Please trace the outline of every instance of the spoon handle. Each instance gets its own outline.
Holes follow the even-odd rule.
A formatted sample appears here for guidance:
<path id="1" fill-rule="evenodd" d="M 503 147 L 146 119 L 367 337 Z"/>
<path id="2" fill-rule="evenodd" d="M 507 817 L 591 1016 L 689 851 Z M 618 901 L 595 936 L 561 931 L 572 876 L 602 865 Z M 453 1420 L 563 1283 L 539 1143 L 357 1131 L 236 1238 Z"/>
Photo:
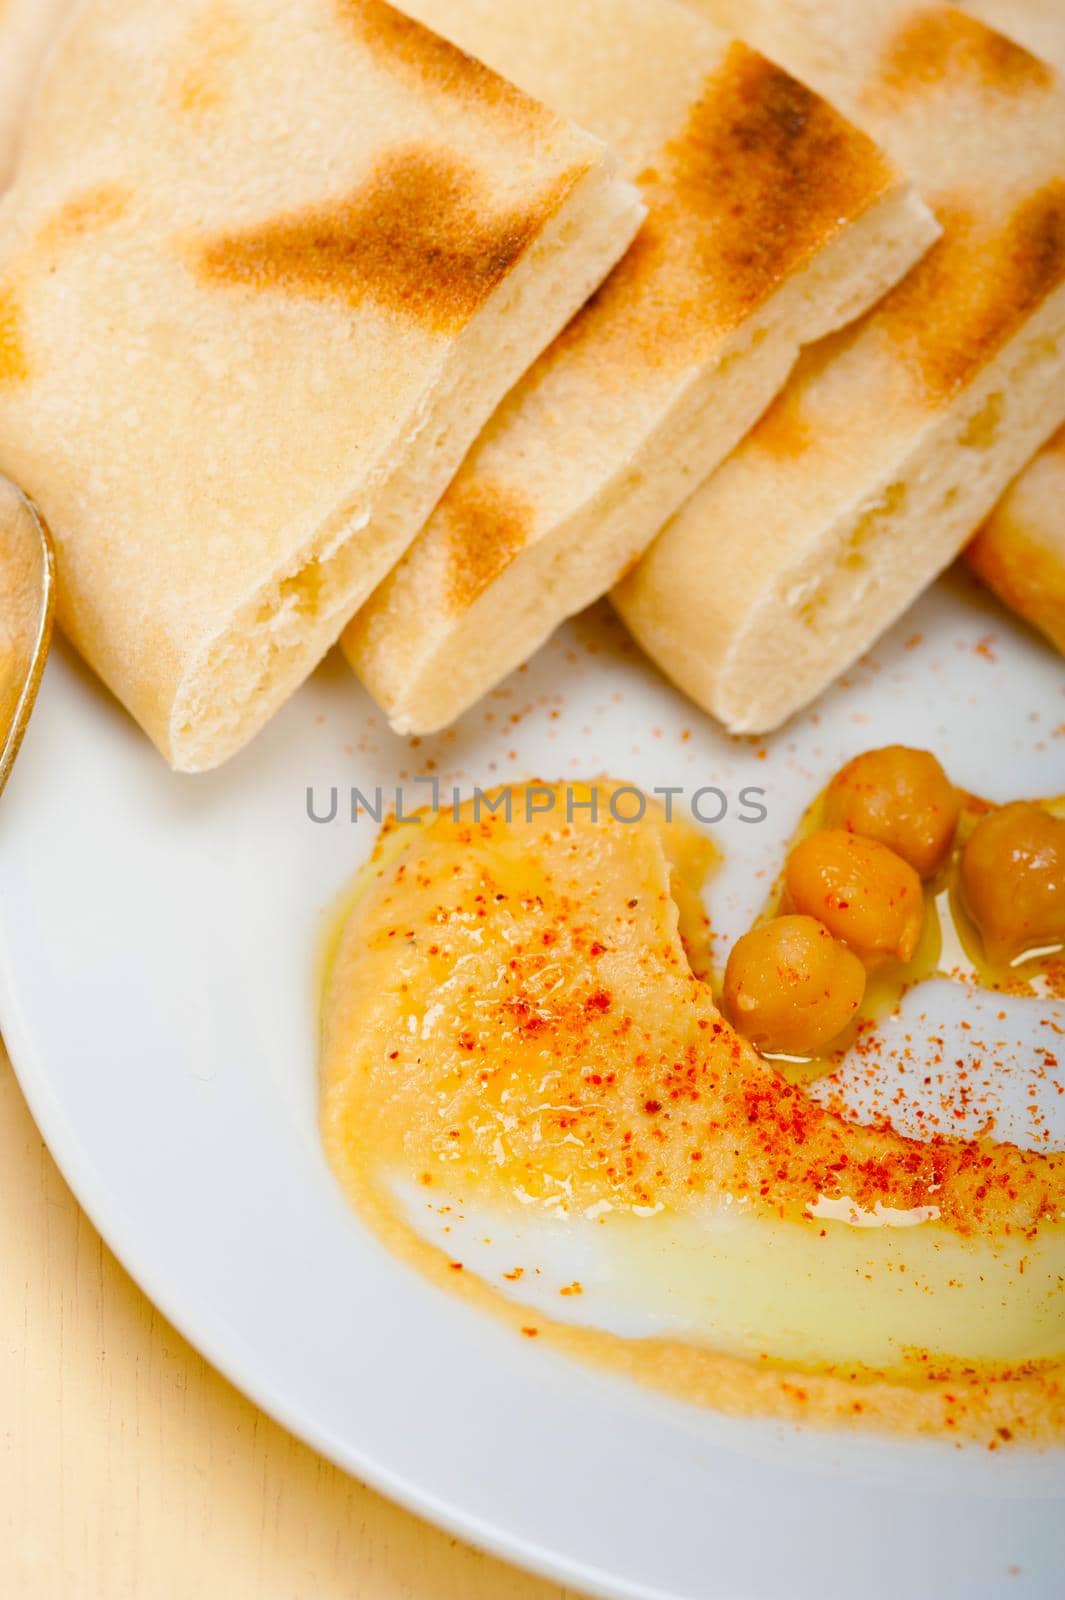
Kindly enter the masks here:
<path id="1" fill-rule="evenodd" d="M 14 764 L 36 697 L 50 644 L 55 604 L 55 562 L 53 545 L 47 526 L 33 502 L 18 487 L 0 478 L 0 790 L 1 794 Z"/>

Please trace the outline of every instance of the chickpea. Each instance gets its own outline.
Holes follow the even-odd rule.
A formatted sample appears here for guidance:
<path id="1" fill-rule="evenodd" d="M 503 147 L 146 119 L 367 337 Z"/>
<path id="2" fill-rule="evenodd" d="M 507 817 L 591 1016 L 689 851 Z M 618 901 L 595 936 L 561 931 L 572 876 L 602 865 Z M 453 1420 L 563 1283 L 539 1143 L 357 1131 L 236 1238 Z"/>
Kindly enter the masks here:
<path id="1" fill-rule="evenodd" d="M 995 964 L 1006 964 L 1032 949 L 1065 942 L 1065 820 L 1054 816 L 1031 802 L 1014 802 L 991 812 L 978 824 L 966 844 L 961 857 L 961 883 L 965 903 L 980 930 L 988 959 Z"/>
<path id="2" fill-rule="evenodd" d="M 834 937 L 841 940 L 862 956 L 876 961 L 893 956 L 905 963 L 913 957 L 923 927 L 924 903 L 920 880 L 913 867 L 881 843 L 841 830 L 825 830 L 808 836 L 794 848 L 786 863 L 785 880 L 790 905 L 798 912 L 820 919 Z"/>
<path id="3" fill-rule="evenodd" d="M 826 826 L 840 828 L 883 844 L 907 861 L 922 878 L 931 878 L 947 858 L 955 837 L 960 811 L 959 797 L 939 762 L 926 751 L 895 745 L 857 755 L 836 774 L 825 794 Z"/>
<path id="4" fill-rule="evenodd" d="M 865 992 L 865 972 L 861 962 L 814 918 L 789 914 L 759 925 L 738 940 L 730 953 L 724 981 L 724 1010 L 738 1031 L 765 1052 L 802 1056 L 816 1054 L 840 1034 L 856 1013 Z"/>

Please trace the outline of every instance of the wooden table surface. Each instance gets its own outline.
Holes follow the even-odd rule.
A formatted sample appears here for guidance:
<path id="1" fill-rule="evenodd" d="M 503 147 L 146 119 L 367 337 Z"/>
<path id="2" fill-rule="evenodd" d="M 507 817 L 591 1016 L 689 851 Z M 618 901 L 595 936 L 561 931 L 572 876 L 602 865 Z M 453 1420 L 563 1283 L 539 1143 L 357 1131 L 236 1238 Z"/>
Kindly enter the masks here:
<path id="1" fill-rule="evenodd" d="M 571 1592 L 534 1579 L 473 1551 L 390 1504 L 315 1455 L 248 1403 L 166 1323 L 120 1267 L 78 1206 L 41 1142 L 0 1042 L 0 1284 L 0 1596 L 14 1600 L 373 1600 L 572 1600 Z"/>

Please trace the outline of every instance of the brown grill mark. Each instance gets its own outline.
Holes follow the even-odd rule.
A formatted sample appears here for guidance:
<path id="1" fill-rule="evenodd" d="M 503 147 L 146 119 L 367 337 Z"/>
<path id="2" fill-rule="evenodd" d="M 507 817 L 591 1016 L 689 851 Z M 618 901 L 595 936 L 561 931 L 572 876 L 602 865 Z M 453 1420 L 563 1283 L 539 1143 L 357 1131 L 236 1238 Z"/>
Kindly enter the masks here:
<path id="1" fill-rule="evenodd" d="M 15 292 L 9 288 L 0 288 L 0 385 L 13 384 L 27 380 L 29 376 L 29 365 L 23 342 L 22 311 Z"/>
<path id="2" fill-rule="evenodd" d="M 435 514 L 443 519 L 447 545 L 449 600 L 457 612 L 471 605 L 505 569 L 525 546 L 534 521 L 534 507 L 523 495 L 506 485 L 476 476 L 458 480 L 446 493 Z"/>
<path id="3" fill-rule="evenodd" d="M 902 24 L 885 50 L 878 79 L 869 91 L 870 97 L 901 101 L 917 98 L 934 90 L 956 84 L 977 85 L 988 92 L 1016 97 L 1052 89 L 1056 80 L 1052 68 L 1018 44 L 959 11 L 943 6 L 914 11 Z"/>
<path id="4" fill-rule="evenodd" d="M 98 184 L 66 201 L 52 217 L 41 226 L 37 236 L 37 243 L 43 250 L 52 250 L 78 241 L 120 220 L 128 210 L 132 193 L 127 187 L 114 183 Z"/>
<path id="5" fill-rule="evenodd" d="M 543 129 L 557 126 L 558 120 L 551 112 L 474 57 L 414 19 L 380 0 L 335 0 L 340 17 L 389 69 L 400 71 L 420 88 L 443 93 L 497 115 L 503 121 Z"/>
<path id="6" fill-rule="evenodd" d="M 239 15 L 226 5 L 218 5 L 194 20 L 189 30 L 188 45 L 188 64 L 177 73 L 174 95 L 178 108 L 184 113 L 194 117 L 206 114 L 223 104 L 229 93 L 233 63 L 249 42 L 249 32 Z"/>
<path id="7" fill-rule="evenodd" d="M 439 334 L 457 334 L 503 281 L 582 173 L 575 170 L 553 183 L 526 207 L 493 212 L 484 182 L 477 170 L 430 148 L 416 146 L 392 151 L 380 160 L 367 182 L 349 198 L 310 207 L 204 244 L 198 255 L 199 272 L 210 284 L 243 286 L 260 291 L 283 291 L 319 300 L 338 297 L 354 308 L 368 299 Z"/>
<path id="8" fill-rule="evenodd" d="M 629 252 L 563 337 L 564 345 L 586 344 L 627 383 L 634 359 L 656 367 L 683 367 L 701 359 L 831 239 L 893 186 L 898 175 L 878 147 L 839 116 L 827 103 L 749 48 L 734 42 L 720 69 L 709 77 L 684 130 L 640 180 L 649 215 Z"/>
<path id="9" fill-rule="evenodd" d="M 687 131 L 671 151 L 676 199 L 698 222 L 697 253 L 700 265 L 722 294 L 731 291 L 730 317 L 738 317 L 762 300 L 796 267 L 839 231 L 841 217 L 853 217 L 892 186 L 896 173 L 875 144 L 847 124 L 828 104 L 777 67 L 741 45 L 734 44 L 719 77 L 715 78 L 694 110 Z"/>
<path id="10" fill-rule="evenodd" d="M 945 404 L 971 382 L 1051 292 L 1065 282 L 1065 180 L 1056 180 L 1023 201 L 999 228 L 982 227 L 964 198 L 949 199 L 935 208 L 944 232 L 932 249 L 882 303 L 876 317 L 883 332 L 913 368 L 932 404 Z"/>

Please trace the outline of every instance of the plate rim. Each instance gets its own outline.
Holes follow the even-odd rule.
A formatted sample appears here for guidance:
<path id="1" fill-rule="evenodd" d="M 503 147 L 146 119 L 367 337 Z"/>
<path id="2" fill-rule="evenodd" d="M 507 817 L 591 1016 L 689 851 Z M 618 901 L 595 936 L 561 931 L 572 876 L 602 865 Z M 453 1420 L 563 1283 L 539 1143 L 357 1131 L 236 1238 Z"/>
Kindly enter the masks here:
<path id="1" fill-rule="evenodd" d="M 259 1362 L 249 1328 L 229 1319 L 224 1303 L 213 1303 L 208 1282 L 182 1276 L 180 1260 L 154 1244 L 150 1227 L 140 1221 L 136 1201 L 111 1182 L 106 1155 L 81 1119 L 80 1099 L 67 1099 L 74 1043 L 48 1022 L 54 978 L 63 971 L 51 958 L 48 922 L 33 920 L 28 928 L 0 908 L 0 1022 L 15 1075 L 39 1131 L 79 1203 L 124 1270 L 177 1331 L 233 1386 L 290 1434 L 388 1499 L 483 1551 L 544 1578 L 613 1600 L 688 1600 L 696 1591 L 687 1572 L 675 1578 L 659 1568 L 631 1578 L 606 1544 L 582 1553 L 580 1540 L 557 1536 L 543 1519 L 523 1523 L 518 1503 L 479 1499 L 463 1487 L 465 1480 L 442 1478 L 424 1452 L 407 1451 L 389 1435 L 371 1433 L 366 1447 L 356 1415 L 337 1423 L 330 1410 L 269 1362 Z M 79 694 L 91 694 L 95 710 L 106 696 L 98 682 L 65 645 L 59 649 L 58 680 L 46 694 L 44 735 L 55 704 L 59 728 L 71 713 L 67 677 L 71 672 Z M 777 1578 L 767 1590 L 735 1568 L 714 1591 L 725 1600 L 789 1592 Z M 9 801 L 7 835 L 0 856 L 4 868 L 18 864 L 19 825 Z M 141 748 L 140 736 L 112 702 L 109 709 L 120 721 L 130 748 Z M 44 736 L 42 752 L 46 768 L 58 758 Z M 952 1495 L 970 1501 L 974 1490 L 962 1482 Z M 37 962 L 44 962 L 48 983 L 36 983 Z M 835 1432 L 812 1428 L 800 1431 L 820 1434 L 830 1445 Z M 110 1028 L 106 1012 L 99 1015 L 105 1038 Z M 271 771 L 274 760 L 264 743 L 263 758 Z M 1030 1500 L 1028 1494 L 1007 1492 L 1007 1499 Z M 27 779 L 35 764 L 32 749 L 27 759 Z M 59 758 L 65 775 L 68 753 Z M 589 687 L 599 693 L 594 672 Z"/>

